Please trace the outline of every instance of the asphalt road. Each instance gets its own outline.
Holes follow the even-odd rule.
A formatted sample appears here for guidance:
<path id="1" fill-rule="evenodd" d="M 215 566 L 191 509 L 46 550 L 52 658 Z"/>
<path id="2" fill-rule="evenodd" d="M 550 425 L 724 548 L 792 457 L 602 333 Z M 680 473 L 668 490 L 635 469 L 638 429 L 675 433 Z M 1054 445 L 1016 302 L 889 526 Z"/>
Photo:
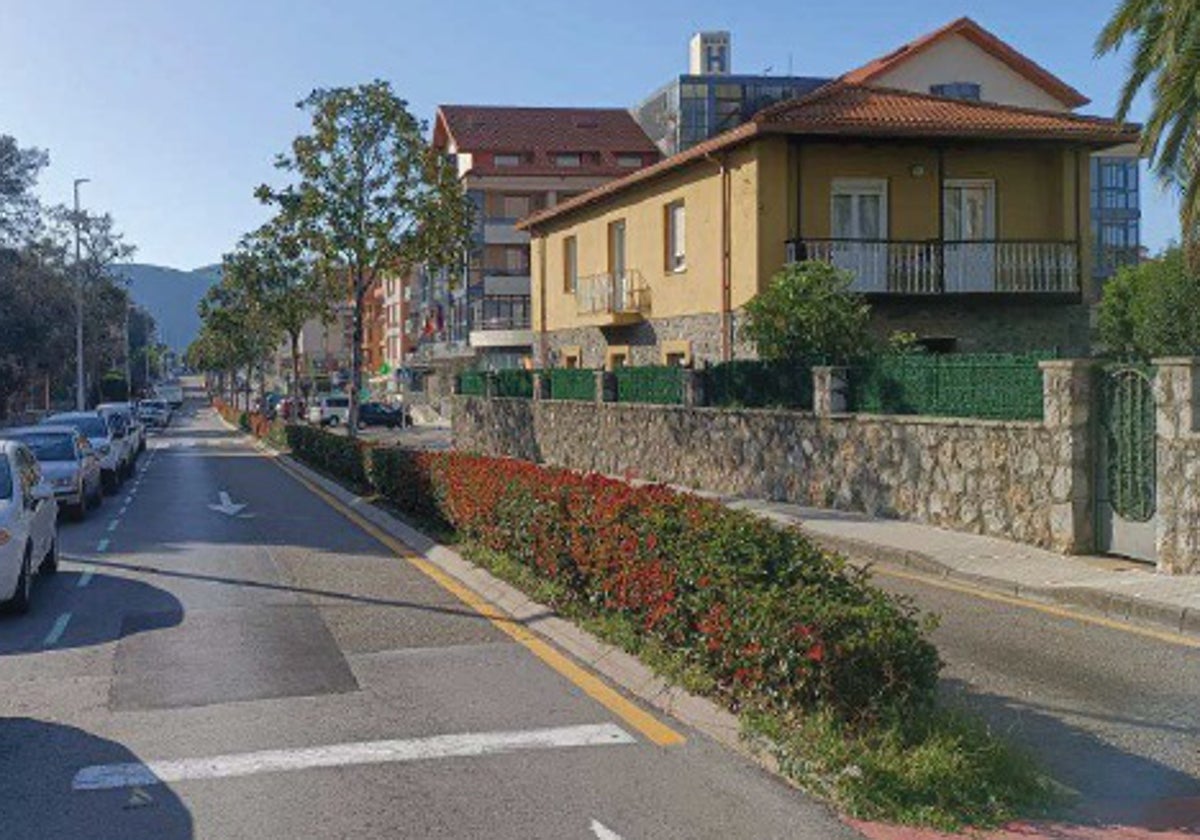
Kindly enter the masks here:
<path id="1" fill-rule="evenodd" d="M 943 588 L 934 582 L 898 578 L 884 569 L 874 578 L 883 588 L 912 597 L 923 610 L 940 615 L 940 626 L 932 636 L 946 664 L 943 687 L 947 696 L 983 713 L 994 727 L 1035 752 L 1053 776 L 1080 793 L 1082 814 L 1117 819 L 1135 825 L 1160 824 L 1162 815 L 1172 811 L 1175 820 L 1200 830 L 1200 649 L 1057 615 L 1034 607 L 1017 606 L 987 597 Z"/>
<path id="2" fill-rule="evenodd" d="M 84 523 L 62 526 L 63 571 L 38 583 L 31 614 L 0 619 L 0 837 L 111 840 L 370 838 L 656 839 L 805 838 L 824 840 L 856 836 L 819 805 L 700 735 L 668 721 L 688 739 L 680 746 L 658 747 L 476 613 L 364 533 L 263 456 L 222 429 L 211 412 L 190 410 L 166 433 L 153 439 L 139 476 Z"/>

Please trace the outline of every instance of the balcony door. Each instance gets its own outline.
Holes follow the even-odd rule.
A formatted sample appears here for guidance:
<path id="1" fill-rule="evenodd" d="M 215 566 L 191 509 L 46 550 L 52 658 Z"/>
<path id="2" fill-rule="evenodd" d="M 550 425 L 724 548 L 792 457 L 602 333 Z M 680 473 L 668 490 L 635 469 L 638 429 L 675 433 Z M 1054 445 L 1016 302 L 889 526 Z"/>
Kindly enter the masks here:
<path id="1" fill-rule="evenodd" d="M 608 227 L 608 246 L 609 268 L 614 298 L 613 305 L 618 309 L 624 309 L 629 295 L 626 264 L 626 225 L 624 220 L 619 220 L 610 223 Z"/>
<path id="2" fill-rule="evenodd" d="M 944 254 L 945 266 L 945 288 L 947 292 L 989 292 L 996 290 L 996 233 L 995 182 L 990 180 L 973 179 L 969 180 L 946 180 L 943 189 L 944 236 L 946 243 Z"/>
<path id="3" fill-rule="evenodd" d="M 835 267 L 850 272 L 855 278 L 851 288 L 860 292 L 886 291 L 888 258 L 887 233 L 887 180 L 881 179 L 835 178 L 832 183 L 831 200 L 831 230 L 833 241 L 830 248 L 830 260 Z"/>

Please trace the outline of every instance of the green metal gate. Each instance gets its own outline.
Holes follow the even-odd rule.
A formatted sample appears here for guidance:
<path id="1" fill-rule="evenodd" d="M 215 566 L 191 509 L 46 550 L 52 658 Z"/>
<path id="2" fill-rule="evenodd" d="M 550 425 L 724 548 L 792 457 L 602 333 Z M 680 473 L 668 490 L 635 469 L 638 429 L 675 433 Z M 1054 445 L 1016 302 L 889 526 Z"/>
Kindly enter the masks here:
<path id="1" fill-rule="evenodd" d="M 1153 367 L 1120 363 L 1103 368 L 1100 375 L 1099 400 L 1100 406 L 1099 463 L 1097 471 L 1097 519 L 1099 546 L 1102 550 L 1152 562 L 1156 559 L 1155 539 L 1156 487 L 1156 445 Z"/>

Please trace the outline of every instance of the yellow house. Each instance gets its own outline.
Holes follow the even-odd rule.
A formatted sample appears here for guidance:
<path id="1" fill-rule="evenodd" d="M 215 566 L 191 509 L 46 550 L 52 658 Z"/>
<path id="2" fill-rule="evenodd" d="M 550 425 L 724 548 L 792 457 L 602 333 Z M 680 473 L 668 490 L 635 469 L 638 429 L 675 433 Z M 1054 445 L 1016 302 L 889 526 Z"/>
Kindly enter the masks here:
<path id="1" fill-rule="evenodd" d="M 1057 111 L 956 99 L 839 80 L 805 97 L 765 109 L 748 122 L 682 153 L 531 216 L 518 225 L 532 234 L 532 315 L 540 364 L 589 367 L 715 361 L 753 356 L 740 331 L 740 311 L 789 260 L 825 260 L 853 274 L 853 290 L 868 295 L 877 331 L 912 330 L 932 349 L 942 351 L 1082 350 L 1087 346 L 1089 305 L 1097 298 L 1089 265 L 1089 155 L 1136 140 L 1136 129 L 1112 121 Z"/>

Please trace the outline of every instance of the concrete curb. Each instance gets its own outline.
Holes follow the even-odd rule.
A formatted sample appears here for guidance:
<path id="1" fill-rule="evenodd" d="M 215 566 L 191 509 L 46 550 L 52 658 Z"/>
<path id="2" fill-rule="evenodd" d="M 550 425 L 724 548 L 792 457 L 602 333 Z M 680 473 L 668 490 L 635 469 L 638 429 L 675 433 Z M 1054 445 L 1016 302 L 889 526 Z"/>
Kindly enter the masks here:
<path id="1" fill-rule="evenodd" d="M 499 609 L 636 699 L 694 729 L 757 764 L 790 786 L 794 786 L 780 771 L 777 762 L 765 749 L 756 749 L 741 737 L 740 722 L 736 716 L 711 701 L 672 685 L 632 655 L 599 639 L 556 614 L 552 608 L 534 601 L 519 590 L 371 503 L 287 455 L 277 452 L 259 441 L 254 441 L 259 447 L 278 458 L 282 463 L 325 491 L 371 523 L 402 543 Z"/>
<path id="2" fill-rule="evenodd" d="M 856 564 L 875 563 L 896 566 L 932 576 L 961 583 L 1033 603 L 1058 605 L 1074 608 L 1086 613 L 1137 626 L 1147 626 L 1200 638 L 1200 610 L 1142 598 L 1137 598 L 1088 587 L 1048 587 L 1023 585 L 1008 579 L 958 570 L 920 552 L 890 547 L 851 538 L 816 534 L 804 529 L 803 520 L 791 522 L 822 547 L 842 554 Z"/>

